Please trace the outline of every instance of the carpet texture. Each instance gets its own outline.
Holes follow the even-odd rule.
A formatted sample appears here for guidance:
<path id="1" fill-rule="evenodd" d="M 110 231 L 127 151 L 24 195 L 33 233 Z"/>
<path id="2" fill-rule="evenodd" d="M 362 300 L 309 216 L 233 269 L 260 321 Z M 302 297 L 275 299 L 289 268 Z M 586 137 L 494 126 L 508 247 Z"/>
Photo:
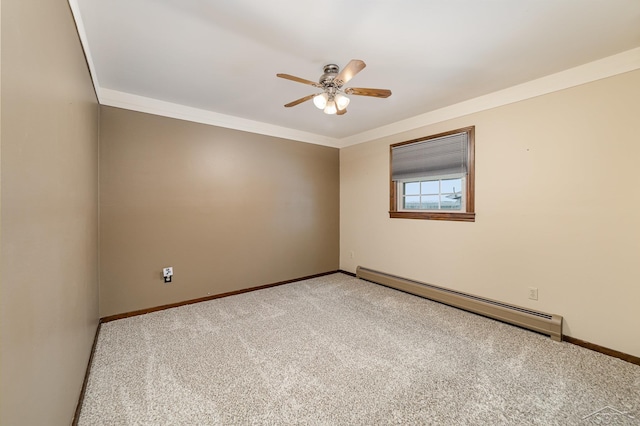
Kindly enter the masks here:
<path id="1" fill-rule="evenodd" d="M 369 425 L 382 424 L 487 425 L 531 425 L 640 424 L 640 367 L 632 364 L 521 329 L 342 274 L 327 276 L 102 324 L 80 417 L 79 425 L 201 425 L 268 424 Z"/>

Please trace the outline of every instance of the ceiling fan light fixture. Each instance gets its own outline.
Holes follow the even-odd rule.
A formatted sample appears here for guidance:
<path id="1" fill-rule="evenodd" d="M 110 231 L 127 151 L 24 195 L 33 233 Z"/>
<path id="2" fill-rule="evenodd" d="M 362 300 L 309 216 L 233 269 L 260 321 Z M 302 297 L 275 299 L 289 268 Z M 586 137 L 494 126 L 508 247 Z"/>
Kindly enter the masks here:
<path id="1" fill-rule="evenodd" d="M 328 101 L 326 106 L 323 111 L 326 114 L 333 115 L 331 114 L 336 114 L 337 110 L 336 103 L 334 100 L 329 100 L 331 101 Z"/>
<path id="2" fill-rule="evenodd" d="M 336 103 L 337 109 L 342 110 L 343 110 L 347 107 L 350 102 L 349 98 L 341 94 L 337 94 L 335 97 L 335 101 Z"/>
<path id="3" fill-rule="evenodd" d="M 323 109 L 327 106 L 328 96 L 325 92 L 314 97 L 313 100 L 314 105 L 319 109 Z"/>
<path id="4" fill-rule="evenodd" d="M 336 64 L 325 65 L 324 69 L 324 73 L 317 82 L 287 74 L 277 73 L 277 77 L 312 86 L 323 92 L 308 95 L 283 105 L 287 108 L 295 106 L 312 99 L 315 106 L 326 114 L 343 116 L 346 113 L 350 100 L 345 94 L 352 95 L 386 98 L 391 95 L 391 90 L 370 88 L 344 87 L 355 75 L 365 68 L 366 64 L 362 60 L 352 59 L 341 71 Z"/>

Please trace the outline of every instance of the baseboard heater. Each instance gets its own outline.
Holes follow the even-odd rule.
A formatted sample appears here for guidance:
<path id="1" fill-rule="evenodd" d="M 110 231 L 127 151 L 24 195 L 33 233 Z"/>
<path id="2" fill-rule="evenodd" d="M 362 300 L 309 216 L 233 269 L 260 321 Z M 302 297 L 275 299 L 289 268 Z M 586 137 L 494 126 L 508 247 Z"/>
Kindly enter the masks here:
<path id="1" fill-rule="evenodd" d="M 356 272 L 356 277 L 413 294 L 458 308 L 548 335 L 554 340 L 562 341 L 562 316 L 544 313 L 456 291 L 400 277 L 358 266 Z"/>

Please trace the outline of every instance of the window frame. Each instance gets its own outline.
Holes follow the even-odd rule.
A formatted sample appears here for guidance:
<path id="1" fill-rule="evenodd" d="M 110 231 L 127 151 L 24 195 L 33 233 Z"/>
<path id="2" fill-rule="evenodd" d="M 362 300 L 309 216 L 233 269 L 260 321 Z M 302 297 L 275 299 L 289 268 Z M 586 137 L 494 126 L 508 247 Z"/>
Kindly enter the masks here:
<path id="1" fill-rule="evenodd" d="M 389 154 L 390 207 L 389 214 L 391 218 L 456 221 L 475 222 L 475 126 L 470 126 L 462 128 L 390 145 Z M 468 146 L 467 153 L 467 173 L 465 177 L 465 211 L 455 212 L 450 211 L 418 210 L 409 211 L 399 209 L 399 195 L 398 182 L 392 180 L 392 151 L 394 147 L 422 142 L 451 135 L 458 133 L 467 133 Z"/>

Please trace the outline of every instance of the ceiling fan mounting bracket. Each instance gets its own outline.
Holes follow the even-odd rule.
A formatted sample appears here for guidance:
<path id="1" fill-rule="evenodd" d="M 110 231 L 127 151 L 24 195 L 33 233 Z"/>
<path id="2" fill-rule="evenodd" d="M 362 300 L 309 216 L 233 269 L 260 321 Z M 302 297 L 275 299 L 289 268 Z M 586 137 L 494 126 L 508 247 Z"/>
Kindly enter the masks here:
<path id="1" fill-rule="evenodd" d="M 335 64 L 328 64 L 323 67 L 324 73 L 332 73 L 337 74 L 339 71 L 339 66 Z"/>

